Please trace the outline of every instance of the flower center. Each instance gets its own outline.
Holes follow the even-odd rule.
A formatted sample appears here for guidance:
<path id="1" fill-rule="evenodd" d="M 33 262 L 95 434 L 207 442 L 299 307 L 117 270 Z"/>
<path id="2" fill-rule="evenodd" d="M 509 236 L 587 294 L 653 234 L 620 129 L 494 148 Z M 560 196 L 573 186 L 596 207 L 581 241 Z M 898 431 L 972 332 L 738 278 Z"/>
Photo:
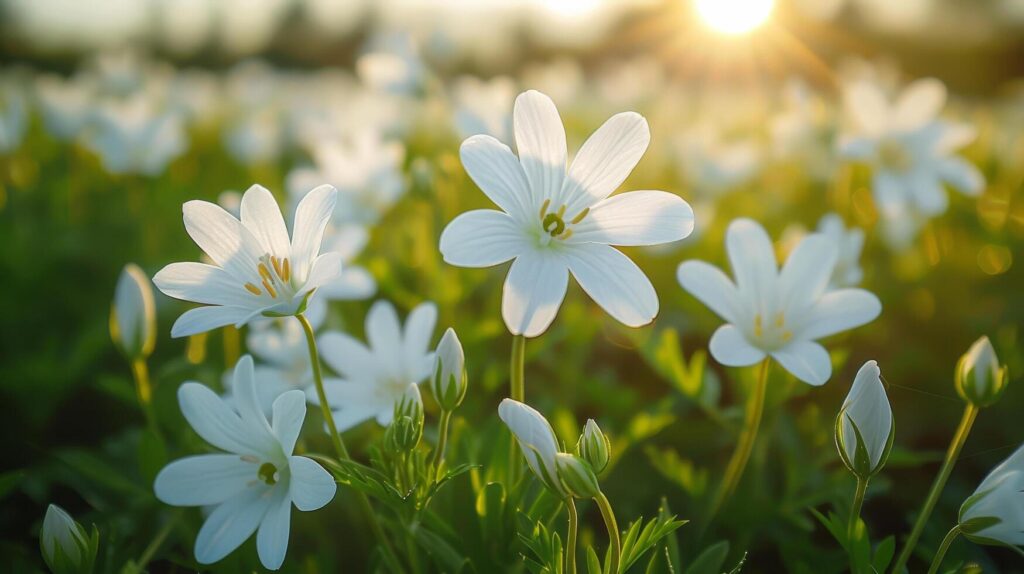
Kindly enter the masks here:
<path id="1" fill-rule="evenodd" d="M 257 474 L 258 478 L 265 483 L 272 486 L 277 483 L 279 479 L 279 475 L 277 467 L 273 464 L 265 461 L 259 468 Z"/>
<path id="2" fill-rule="evenodd" d="M 912 164 L 912 157 L 904 146 L 899 142 L 891 140 L 885 140 L 880 145 L 878 151 L 879 160 L 882 166 L 891 171 L 903 172 L 910 168 Z"/>
<path id="3" fill-rule="evenodd" d="M 589 208 L 585 208 L 581 211 L 567 223 L 565 219 L 565 212 L 567 207 L 564 203 L 555 211 L 548 212 L 551 205 L 551 199 L 546 199 L 543 204 L 539 214 L 541 225 L 543 232 L 540 237 L 542 245 L 548 245 L 552 239 L 558 239 L 565 240 L 571 237 L 573 233 L 571 226 L 580 223 L 586 216 L 589 212 Z"/>
<path id="4" fill-rule="evenodd" d="M 266 254 L 260 258 L 257 268 L 263 290 L 258 286 L 250 282 L 244 284 L 245 289 L 254 295 L 260 296 L 264 291 L 272 298 L 284 297 L 288 298 L 295 294 L 290 281 L 292 276 L 289 258 L 280 258 Z"/>
<path id="5" fill-rule="evenodd" d="M 764 317 L 761 313 L 757 313 L 754 317 L 753 324 L 753 333 L 754 337 L 760 344 L 762 348 L 770 350 L 781 348 L 790 342 L 793 338 L 793 332 L 787 327 L 785 314 L 782 311 L 774 314 L 771 321 L 765 321 Z"/>

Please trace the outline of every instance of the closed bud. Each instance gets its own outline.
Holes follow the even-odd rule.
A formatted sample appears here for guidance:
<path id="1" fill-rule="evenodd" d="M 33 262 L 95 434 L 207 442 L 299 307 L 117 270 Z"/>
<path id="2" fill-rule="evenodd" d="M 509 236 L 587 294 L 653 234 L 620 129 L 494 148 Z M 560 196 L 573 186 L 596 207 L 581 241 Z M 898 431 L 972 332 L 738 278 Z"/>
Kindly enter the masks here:
<path id="1" fill-rule="evenodd" d="M 1008 381 L 1008 372 L 1006 367 L 999 364 L 996 354 L 988 338 L 983 336 L 974 343 L 958 362 L 955 378 L 955 383 L 957 391 L 964 400 L 978 407 L 984 407 L 989 406 L 998 400 L 1005 388 Z"/>
<path id="2" fill-rule="evenodd" d="M 588 419 L 576 446 L 576 454 L 588 462 L 596 473 L 600 473 L 609 465 L 611 446 L 609 440 L 593 419 Z"/>
<path id="3" fill-rule="evenodd" d="M 155 307 L 151 282 L 142 270 L 136 264 L 129 264 L 124 267 L 117 284 L 109 322 L 111 336 L 116 346 L 129 360 L 144 359 L 151 354 L 155 345 L 156 333 Z"/>
<path id="4" fill-rule="evenodd" d="M 92 571 L 98 544 L 98 534 L 94 533 L 90 538 L 85 529 L 60 507 L 52 504 L 47 509 L 40 534 L 40 546 L 42 555 L 46 564 L 54 574 L 72 574 L 87 573 Z"/>
<path id="5" fill-rule="evenodd" d="M 555 460 L 559 450 L 555 434 L 549 423 L 538 411 L 523 403 L 506 398 L 499 405 L 499 417 L 509 428 L 517 440 L 531 470 L 542 483 L 554 493 L 563 498 L 570 496 L 559 478 Z"/>
<path id="6" fill-rule="evenodd" d="M 418 385 L 410 384 L 406 391 L 395 405 L 393 419 L 385 434 L 385 441 L 392 449 L 398 452 L 410 452 L 418 446 L 422 437 L 424 422 L 423 404 Z"/>
<path id="7" fill-rule="evenodd" d="M 594 470 L 588 462 L 582 458 L 568 453 L 558 453 L 555 458 L 558 476 L 564 488 L 568 493 L 577 498 L 594 498 L 600 493 L 600 487 Z"/>
<path id="8" fill-rule="evenodd" d="M 463 348 L 454 330 L 449 327 L 441 338 L 436 351 L 434 372 L 430 384 L 431 391 L 441 408 L 446 411 L 454 411 L 462 402 L 465 396 L 467 388 L 467 376 L 465 368 L 465 358 Z"/>
<path id="9" fill-rule="evenodd" d="M 849 393 L 838 415 L 835 428 L 835 440 L 841 458 L 846 466 L 857 476 L 863 479 L 869 478 L 881 470 L 887 459 L 892 446 L 894 434 L 894 422 L 891 409 L 880 375 L 880 370 L 875 361 L 868 361 L 859 370 Z"/>

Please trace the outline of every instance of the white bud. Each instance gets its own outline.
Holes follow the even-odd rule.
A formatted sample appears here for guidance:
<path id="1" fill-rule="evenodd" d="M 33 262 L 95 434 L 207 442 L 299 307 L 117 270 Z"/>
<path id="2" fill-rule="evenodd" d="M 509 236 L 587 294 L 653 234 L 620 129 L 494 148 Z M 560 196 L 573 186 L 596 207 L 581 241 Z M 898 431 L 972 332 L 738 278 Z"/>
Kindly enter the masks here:
<path id="1" fill-rule="evenodd" d="M 151 282 L 140 267 L 134 264 L 127 264 L 120 275 L 116 288 L 110 318 L 110 328 L 112 339 L 124 355 L 130 359 L 146 358 L 152 351 L 155 344 L 156 328 L 155 307 Z"/>
<path id="2" fill-rule="evenodd" d="M 989 406 L 998 400 L 1005 388 L 1008 379 L 1006 367 L 1000 365 L 994 349 L 988 338 L 983 336 L 974 343 L 958 362 L 955 380 L 957 391 L 963 399 L 979 407 Z"/>
<path id="3" fill-rule="evenodd" d="M 538 411 L 527 405 L 511 399 L 504 399 L 499 406 L 499 416 L 514 434 L 533 473 L 550 489 L 558 495 L 564 497 L 568 496 L 558 476 L 556 457 L 559 451 L 557 440 L 553 430 L 548 422 Z"/>
<path id="4" fill-rule="evenodd" d="M 576 447 L 576 453 L 590 464 L 595 472 L 600 473 L 607 467 L 610 457 L 611 446 L 609 440 L 593 419 L 588 419 Z"/>
<path id="5" fill-rule="evenodd" d="M 83 527 L 79 524 L 64 510 L 54 504 L 50 504 L 46 512 L 40 534 L 40 542 L 41 550 L 44 560 L 52 572 L 59 574 L 66 572 L 74 572 L 85 571 L 91 568 L 91 552 L 89 540 Z"/>
<path id="6" fill-rule="evenodd" d="M 868 361 L 859 370 L 849 393 L 840 411 L 836 426 L 836 442 L 842 459 L 849 469 L 860 477 L 865 478 L 877 473 L 885 464 L 891 446 L 894 426 L 892 412 L 880 375 L 880 370 L 875 361 Z"/>
<path id="7" fill-rule="evenodd" d="M 959 523 L 961 531 L 966 537 L 976 543 L 1018 546 L 1024 545 L 1024 444 L 1006 460 L 994 469 L 980 484 L 973 495 L 964 502 L 959 513 Z"/>
<path id="8" fill-rule="evenodd" d="M 467 381 L 464 351 L 455 331 L 450 328 L 445 331 L 438 345 L 435 356 L 435 367 L 430 383 L 431 391 L 439 405 L 446 411 L 453 411 L 461 404 L 465 396 L 467 388 Z"/>
<path id="9" fill-rule="evenodd" d="M 600 494 L 600 487 L 594 470 L 588 462 L 582 458 L 569 453 L 558 453 L 555 458 L 559 477 L 565 490 L 577 498 L 592 498 Z"/>

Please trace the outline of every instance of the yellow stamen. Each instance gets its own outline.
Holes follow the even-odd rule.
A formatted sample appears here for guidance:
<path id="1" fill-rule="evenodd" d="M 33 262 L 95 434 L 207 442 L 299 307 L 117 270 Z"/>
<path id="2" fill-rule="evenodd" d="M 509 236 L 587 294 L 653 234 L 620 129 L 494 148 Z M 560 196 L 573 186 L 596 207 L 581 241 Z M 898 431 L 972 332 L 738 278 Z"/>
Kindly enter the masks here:
<path id="1" fill-rule="evenodd" d="M 560 219 L 563 218 L 566 210 L 566 205 L 564 204 L 558 209 L 557 214 Z"/>
<path id="2" fill-rule="evenodd" d="M 763 336 L 763 329 L 762 318 L 760 314 L 756 314 L 754 320 L 754 330 L 755 336 L 759 338 Z"/>
<path id="3" fill-rule="evenodd" d="M 565 240 L 569 239 L 572 235 L 574 230 L 570 229 L 566 229 L 559 237 L 560 239 Z"/>
<path id="4" fill-rule="evenodd" d="M 285 258 L 283 262 L 283 273 L 282 278 L 285 282 L 290 281 L 290 264 L 289 259 Z"/>
<path id="5" fill-rule="evenodd" d="M 784 326 L 785 322 L 785 318 L 784 314 L 780 312 L 776 315 L 775 320 L 775 326 L 780 328 Z"/>
<path id="6" fill-rule="evenodd" d="M 543 204 L 540 211 L 540 217 L 542 220 L 544 219 L 546 214 L 547 214 L 547 210 L 550 204 L 551 199 L 546 199 Z"/>
<path id="7" fill-rule="evenodd" d="M 249 292 L 253 294 L 258 296 L 262 293 L 259 288 L 251 283 L 246 283 L 244 286 Z"/>
<path id="8" fill-rule="evenodd" d="M 258 272 L 261 277 L 266 282 L 271 282 L 273 279 L 270 273 L 265 264 L 261 262 L 258 266 Z"/>
<path id="9" fill-rule="evenodd" d="M 577 224 L 584 219 L 589 212 L 589 207 L 584 209 L 576 216 L 571 220 L 571 224 Z"/>
<path id="10" fill-rule="evenodd" d="M 271 257 L 271 262 L 273 266 L 274 270 L 279 277 L 283 277 L 283 274 L 280 263 L 280 259 L 276 257 Z"/>
<path id="11" fill-rule="evenodd" d="M 271 296 L 272 298 L 276 298 L 277 294 L 271 285 L 267 278 L 263 278 L 262 284 L 267 291 Z"/>
<path id="12" fill-rule="evenodd" d="M 788 343 L 788 342 L 792 340 L 793 336 L 792 332 L 791 332 L 787 330 L 783 332 L 782 337 L 783 341 Z"/>

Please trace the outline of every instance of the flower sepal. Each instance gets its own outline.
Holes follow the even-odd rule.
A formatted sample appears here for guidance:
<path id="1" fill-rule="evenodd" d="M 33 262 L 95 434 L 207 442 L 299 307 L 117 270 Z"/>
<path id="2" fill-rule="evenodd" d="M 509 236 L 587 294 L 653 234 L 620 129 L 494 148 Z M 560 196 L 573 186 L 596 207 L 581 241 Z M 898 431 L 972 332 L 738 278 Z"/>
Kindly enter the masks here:
<path id="1" fill-rule="evenodd" d="M 558 477 L 565 490 L 571 496 L 578 498 L 594 498 L 600 494 L 600 487 L 594 470 L 588 462 L 579 456 L 567 453 L 558 453 L 555 458 Z"/>
<path id="2" fill-rule="evenodd" d="M 576 446 L 576 454 L 591 465 L 595 473 L 601 473 L 609 465 L 611 449 L 610 441 L 593 419 L 588 419 Z"/>
<path id="3" fill-rule="evenodd" d="M 395 404 L 392 424 L 388 428 L 385 433 L 385 442 L 392 451 L 398 453 L 405 453 L 413 451 L 419 444 L 422 438 L 424 422 L 424 413 L 422 400 L 418 385 L 410 384 L 406 392 Z"/>
<path id="4" fill-rule="evenodd" d="M 868 480 L 880 472 L 885 465 L 893 447 L 895 433 L 894 421 L 890 421 L 890 427 L 886 444 L 876 465 L 872 465 L 870 455 L 866 446 L 864 438 L 856 422 L 843 409 L 836 418 L 834 436 L 840 457 L 845 466 L 857 477 L 862 480 Z M 843 416 L 846 416 L 854 432 L 854 437 L 844 437 L 843 429 Z M 851 438 L 855 441 L 854 454 L 852 458 L 847 454 L 846 442 L 847 438 Z"/>
<path id="5" fill-rule="evenodd" d="M 285 318 L 299 315 L 304 313 L 307 309 L 309 300 L 317 289 L 313 289 L 306 293 L 294 311 L 289 313 L 284 313 L 271 310 L 265 310 L 260 314 L 264 317 L 271 318 Z"/>

